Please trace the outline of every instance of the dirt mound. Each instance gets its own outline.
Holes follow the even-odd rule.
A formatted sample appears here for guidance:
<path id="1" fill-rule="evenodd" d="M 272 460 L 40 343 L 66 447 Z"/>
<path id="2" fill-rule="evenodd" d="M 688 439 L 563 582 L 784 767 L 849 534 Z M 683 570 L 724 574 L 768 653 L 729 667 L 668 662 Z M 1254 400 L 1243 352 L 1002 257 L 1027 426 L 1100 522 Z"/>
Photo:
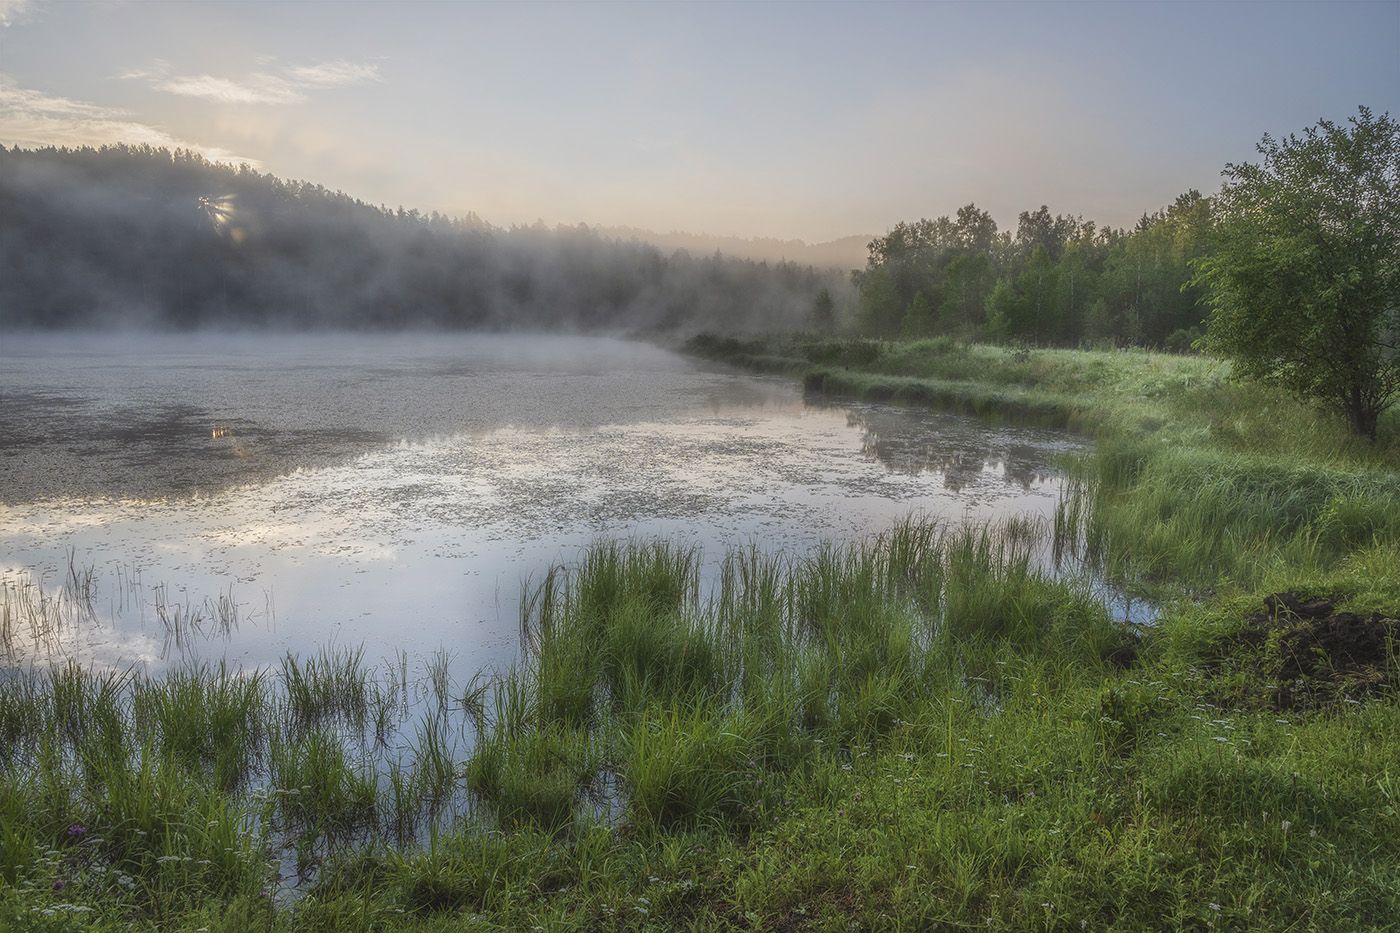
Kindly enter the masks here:
<path id="1" fill-rule="evenodd" d="M 1393 691 L 1398 687 L 1396 650 L 1400 647 L 1400 620 L 1376 614 L 1365 615 L 1337 609 L 1337 598 L 1282 592 L 1264 598 L 1264 610 L 1247 615 L 1244 628 L 1227 639 L 1218 668 L 1232 668 L 1248 675 L 1245 683 L 1254 682 L 1259 690 L 1245 690 L 1257 696 L 1262 691 L 1268 704 L 1279 710 L 1296 710 L 1322 707 L 1345 701 L 1358 702 L 1380 693 Z"/>

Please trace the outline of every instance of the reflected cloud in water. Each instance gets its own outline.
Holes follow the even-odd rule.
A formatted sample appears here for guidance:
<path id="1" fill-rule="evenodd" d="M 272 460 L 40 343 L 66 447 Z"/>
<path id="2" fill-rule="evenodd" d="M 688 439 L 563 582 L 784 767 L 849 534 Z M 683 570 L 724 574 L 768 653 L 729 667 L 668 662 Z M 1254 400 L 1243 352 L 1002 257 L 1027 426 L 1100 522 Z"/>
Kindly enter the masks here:
<path id="1" fill-rule="evenodd" d="M 879 531 L 914 512 L 954 522 L 1052 516 L 1060 487 L 1054 458 L 1082 442 L 1055 432 L 989 426 L 966 417 L 882 405 L 807 405 L 791 382 L 718 371 L 651 347 L 606 340 L 437 336 L 430 340 L 370 337 L 290 338 L 283 344 L 160 338 L 157 368 L 147 348 L 34 342 L 4 347 L 0 436 L 4 438 L 0 550 L 14 566 L 58 574 L 72 549 L 111 585 L 116 567 L 139 566 L 151 606 L 161 583 L 187 587 L 178 600 L 165 595 L 166 615 L 217 614 L 223 594 L 276 593 L 278 626 L 231 626 L 206 646 L 207 656 L 257 666 L 333 643 L 365 646 L 368 657 L 455 650 L 465 671 L 514 659 L 520 584 L 602 539 L 659 537 L 703 549 L 707 563 L 750 543 L 796 555 Z M 109 612 L 110 592 L 96 599 L 115 654 L 168 664 L 158 613 Z"/>

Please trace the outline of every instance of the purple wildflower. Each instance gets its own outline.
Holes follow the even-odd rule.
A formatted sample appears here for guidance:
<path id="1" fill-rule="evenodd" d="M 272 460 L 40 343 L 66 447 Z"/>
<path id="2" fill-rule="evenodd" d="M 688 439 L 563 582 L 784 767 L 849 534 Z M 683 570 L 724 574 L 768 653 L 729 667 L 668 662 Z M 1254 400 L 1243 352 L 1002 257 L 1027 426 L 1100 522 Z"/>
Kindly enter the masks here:
<path id="1" fill-rule="evenodd" d="M 80 838 L 88 832 L 86 827 L 79 823 L 74 823 L 69 826 L 66 832 L 67 836 L 71 839 L 75 839 Z"/>

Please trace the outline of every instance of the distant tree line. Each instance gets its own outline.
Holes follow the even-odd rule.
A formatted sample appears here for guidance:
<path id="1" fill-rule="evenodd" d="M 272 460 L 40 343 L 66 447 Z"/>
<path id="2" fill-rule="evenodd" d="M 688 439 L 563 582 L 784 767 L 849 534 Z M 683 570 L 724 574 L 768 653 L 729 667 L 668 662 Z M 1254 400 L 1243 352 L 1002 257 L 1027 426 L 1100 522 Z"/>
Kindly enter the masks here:
<path id="1" fill-rule="evenodd" d="M 0 325 L 56 327 L 118 322 L 167 327 L 240 326 L 397 328 L 404 327 L 650 331 L 713 329 L 737 332 L 807 326 L 814 297 L 824 289 L 850 303 L 852 288 L 841 271 L 658 249 L 640 242 L 606 238 L 586 227 L 494 227 L 473 216 L 461 219 L 372 205 L 318 185 L 281 179 L 251 169 L 212 163 L 194 152 L 118 145 L 95 148 L 0 149 Z"/>
<path id="2" fill-rule="evenodd" d="M 1102 343 L 1142 345 L 1180 351 L 1199 346 L 1233 359 L 1238 375 L 1261 380 L 1345 417 L 1354 433 L 1375 442 L 1382 414 L 1400 398 L 1400 122 L 1363 106 L 1343 124 L 1322 120 L 1298 134 L 1260 140 L 1258 162 L 1226 165 L 1222 188 L 1210 199 L 1190 190 L 1165 209 L 1142 217 L 1132 230 L 1101 228 L 1076 216 L 1052 215 L 1046 207 L 1020 214 L 1015 232 L 999 230 L 990 215 L 970 203 L 953 216 L 900 224 L 870 244 L 867 266 L 852 275 L 860 293 L 856 329 L 871 335 L 913 337 L 938 335 L 1051 345 Z M 830 302 L 813 304 L 811 321 L 830 317 Z"/>
<path id="3" fill-rule="evenodd" d="M 1201 288 L 1193 283 L 1192 261 L 1206 254 L 1211 236 L 1211 200 L 1192 189 L 1164 210 L 1144 215 L 1131 231 L 1102 227 L 1076 216 L 1052 215 L 1047 207 L 1021 213 L 1015 231 L 1000 230 L 989 213 L 970 203 L 949 217 L 900 224 L 870 244 L 867 266 L 852 275 L 860 293 L 856 329 L 870 335 L 887 337 L 948 335 L 996 341 L 1057 345 L 1092 343 L 1135 344 L 1185 351 L 1201 334 L 1206 313 Z"/>

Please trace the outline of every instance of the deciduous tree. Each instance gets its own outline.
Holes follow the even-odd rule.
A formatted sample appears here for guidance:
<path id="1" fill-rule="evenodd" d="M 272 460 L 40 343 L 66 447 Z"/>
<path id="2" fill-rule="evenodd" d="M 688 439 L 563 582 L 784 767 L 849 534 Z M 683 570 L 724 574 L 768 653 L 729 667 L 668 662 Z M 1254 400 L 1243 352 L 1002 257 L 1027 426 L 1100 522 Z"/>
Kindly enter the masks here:
<path id="1" fill-rule="evenodd" d="M 1258 146 L 1261 162 L 1226 166 L 1224 186 L 1215 201 L 1216 227 L 1212 251 L 1194 262 L 1195 281 L 1209 287 L 1207 345 L 1232 358 L 1239 372 L 1268 382 L 1341 413 L 1355 433 L 1375 440 L 1380 413 L 1400 395 L 1400 122 L 1363 108 L 1343 126 L 1326 120 L 1280 141 L 1266 135 Z"/>

